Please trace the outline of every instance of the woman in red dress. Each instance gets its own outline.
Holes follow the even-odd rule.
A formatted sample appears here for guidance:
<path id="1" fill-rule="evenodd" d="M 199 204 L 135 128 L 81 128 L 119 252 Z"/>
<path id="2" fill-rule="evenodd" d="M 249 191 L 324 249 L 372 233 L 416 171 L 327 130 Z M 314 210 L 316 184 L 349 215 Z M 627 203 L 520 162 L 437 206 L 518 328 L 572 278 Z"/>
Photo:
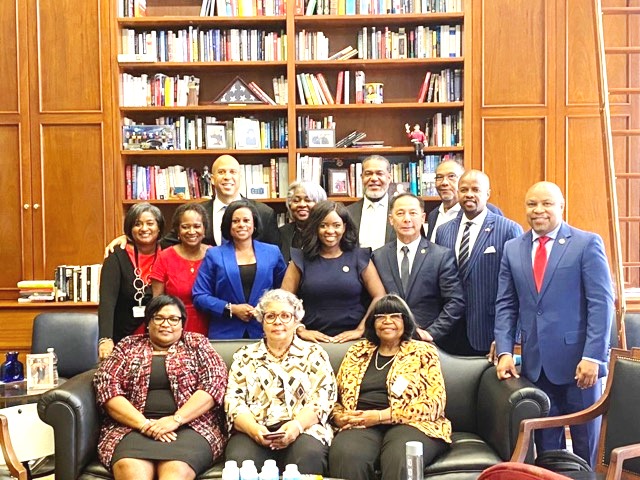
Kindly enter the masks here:
<path id="1" fill-rule="evenodd" d="M 181 299 L 186 306 L 187 316 L 184 330 L 200 333 L 204 335 L 208 335 L 208 319 L 194 308 L 192 298 L 192 287 L 205 254 L 209 246 L 202 244 L 209 221 L 204 207 L 198 203 L 186 203 L 177 208 L 172 220 L 172 227 L 180 243 L 176 245 L 165 249 L 159 255 L 157 263 L 151 275 L 153 297 L 163 294 L 173 295 Z"/>

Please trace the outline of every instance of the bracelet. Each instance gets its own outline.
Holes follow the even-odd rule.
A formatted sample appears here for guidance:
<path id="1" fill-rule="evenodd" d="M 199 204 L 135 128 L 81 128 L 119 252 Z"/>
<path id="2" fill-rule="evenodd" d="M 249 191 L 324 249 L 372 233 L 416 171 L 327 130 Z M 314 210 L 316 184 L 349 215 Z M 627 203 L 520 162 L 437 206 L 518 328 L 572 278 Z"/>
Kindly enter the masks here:
<path id="1" fill-rule="evenodd" d="M 98 345 L 100 345 L 105 342 L 108 341 L 112 341 L 112 338 L 108 337 L 101 337 L 98 341 Z"/>
<path id="2" fill-rule="evenodd" d="M 150 423 L 150 419 L 146 418 L 145 419 L 145 420 L 141 427 L 140 426 L 139 430 L 142 434 L 143 429 Z"/>
<path id="3" fill-rule="evenodd" d="M 229 315 L 230 320 L 233 316 L 232 311 L 231 309 L 232 305 L 230 302 L 225 305 L 225 309 L 228 310 L 229 314 Z"/>
<path id="4" fill-rule="evenodd" d="M 381 410 L 378 410 L 378 419 L 380 424 L 382 424 L 382 415 Z"/>
<path id="5" fill-rule="evenodd" d="M 296 419 L 291 420 L 294 422 L 299 430 L 299 432 L 301 435 L 304 431 L 304 429 L 300 421 Z"/>

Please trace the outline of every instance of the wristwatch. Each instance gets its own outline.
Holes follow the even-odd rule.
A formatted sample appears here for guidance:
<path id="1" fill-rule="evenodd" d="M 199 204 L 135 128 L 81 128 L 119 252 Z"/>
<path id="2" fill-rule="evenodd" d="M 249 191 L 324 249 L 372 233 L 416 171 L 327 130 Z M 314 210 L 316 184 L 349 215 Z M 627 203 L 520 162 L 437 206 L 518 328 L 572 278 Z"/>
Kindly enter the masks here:
<path id="1" fill-rule="evenodd" d="M 181 416 L 182 415 L 176 414 L 173 415 L 173 420 L 181 426 L 183 425 L 183 420 Z"/>

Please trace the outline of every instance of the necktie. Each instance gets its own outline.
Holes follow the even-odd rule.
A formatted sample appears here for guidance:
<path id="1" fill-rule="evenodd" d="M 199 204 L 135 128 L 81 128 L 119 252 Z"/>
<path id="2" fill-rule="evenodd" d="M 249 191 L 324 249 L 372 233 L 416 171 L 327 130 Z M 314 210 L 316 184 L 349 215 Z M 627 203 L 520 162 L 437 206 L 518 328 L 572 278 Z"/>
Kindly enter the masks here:
<path id="1" fill-rule="evenodd" d="M 538 240 L 539 244 L 534 257 L 533 269 L 536 286 L 538 292 L 540 292 L 543 281 L 545 271 L 547 262 L 547 254 L 546 250 L 545 245 L 550 239 L 550 237 L 542 236 Z"/>
<path id="2" fill-rule="evenodd" d="M 409 250 L 406 245 L 401 248 L 401 250 L 403 253 L 403 257 L 401 261 L 401 267 L 400 271 L 401 279 L 403 290 L 406 296 L 409 284 L 409 261 L 408 254 Z"/>
<path id="3" fill-rule="evenodd" d="M 462 237 L 459 250 L 458 261 L 459 275 L 462 279 L 464 277 L 468 265 L 469 255 L 469 250 L 470 228 L 473 222 L 467 221 L 465 227 Z"/>

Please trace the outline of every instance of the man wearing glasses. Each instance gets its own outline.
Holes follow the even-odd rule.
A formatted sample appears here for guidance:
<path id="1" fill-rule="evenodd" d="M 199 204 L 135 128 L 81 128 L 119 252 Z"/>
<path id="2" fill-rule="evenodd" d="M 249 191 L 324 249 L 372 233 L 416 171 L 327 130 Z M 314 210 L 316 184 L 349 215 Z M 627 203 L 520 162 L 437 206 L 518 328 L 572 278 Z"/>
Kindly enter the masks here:
<path id="1" fill-rule="evenodd" d="M 464 174 L 465 170 L 461 164 L 454 160 L 445 160 L 437 166 L 435 179 L 437 192 L 442 201 L 442 203 L 428 214 L 427 223 L 428 224 L 426 237 L 433 242 L 435 242 L 436 232 L 439 226 L 448 222 L 456 218 L 462 209 L 458 201 L 458 184 L 460 177 Z M 487 209 L 497 215 L 503 216 L 502 211 L 497 207 L 487 202 Z"/>
<path id="2" fill-rule="evenodd" d="M 364 198 L 346 207 L 359 230 L 359 245 L 364 248 L 368 247 L 374 250 L 393 240 L 395 236 L 392 228 L 388 221 L 389 207 L 388 189 L 391 180 L 390 163 L 385 157 L 378 155 L 373 155 L 366 158 L 363 162 L 363 168 L 362 177 Z"/>

